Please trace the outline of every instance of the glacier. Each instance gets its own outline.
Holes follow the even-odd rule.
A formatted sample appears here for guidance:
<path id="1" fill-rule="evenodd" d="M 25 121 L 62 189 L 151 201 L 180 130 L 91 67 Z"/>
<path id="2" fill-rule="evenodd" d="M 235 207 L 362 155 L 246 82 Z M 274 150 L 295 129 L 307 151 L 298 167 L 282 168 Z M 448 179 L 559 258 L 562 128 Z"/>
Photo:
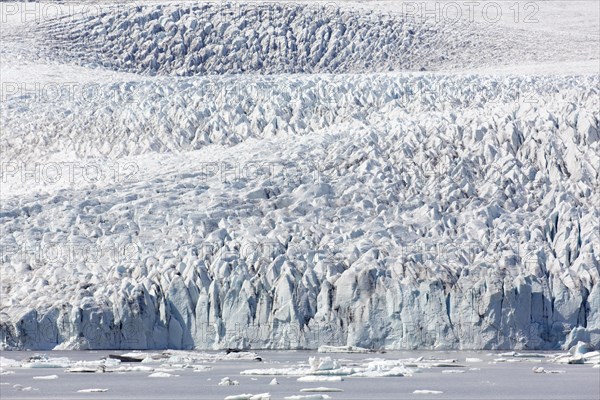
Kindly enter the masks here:
<path id="1" fill-rule="evenodd" d="M 492 66 L 515 59 L 545 61 L 556 54 L 532 52 L 547 38 L 532 39 L 522 31 L 498 27 L 484 31 L 478 24 L 453 25 L 410 22 L 400 16 L 307 6 L 191 5 L 184 3 L 108 9 L 105 14 L 35 24 L 36 47 L 6 46 L 3 52 L 54 65 L 82 68 L 89 76 L 115 70 L 115 78 L 99 80 L 79 93 L 67 76 L 53 98 L 11 86 L 0 107 L 2 117 L 1 267 L 0 342 L 8 349 L 316 349 L 321 346 L 352 346 L 371 349 L 566 349 L 581 341 L 600 346 L 600 76 L 596 74 L 552 75 L 473 74 L 468 68 Z M 573 46 L 560 57 L 589 57 L 595 50 Z M 495 48 L 491 37 L 504 37 L 507 51 Z M 260 20 L 262 9 L 269 11 L 269 18 Z"/>

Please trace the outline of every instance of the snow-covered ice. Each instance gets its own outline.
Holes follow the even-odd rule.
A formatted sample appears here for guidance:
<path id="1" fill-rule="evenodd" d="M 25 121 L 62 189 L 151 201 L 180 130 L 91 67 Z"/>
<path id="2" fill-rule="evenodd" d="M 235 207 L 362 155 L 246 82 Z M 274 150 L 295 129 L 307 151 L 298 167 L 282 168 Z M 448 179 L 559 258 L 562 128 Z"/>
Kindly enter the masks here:
<path id="1" fill-rule="evenodd" d="M 62 342 L 73 348 L 156 347 L 317 347 L 323 339 L 336 343 L 393 348 L 470 346 L 480 348 L 553 347 L 579 340 L 598 341 L 597 233 L 597 128 L 598 78 L 534 78 L 533 83 L 543 96 L 536 105 L 494 103 L 455 112 L 435 110 L 440 103 L 402 105 L 391 97 L 388 108 L 370 107 L 370 128 L 359 122 L 335 123 L 336 113 L 348 118 L 367 112 L 355 103 L 367 101 L 371 91 L 348 90 L 348 105 L 314 110 L 323 116 L 324 134 L 295 137 L 279 132 L 257 148 L 257 138 L 234 138 L 241 144 L 166 156 L 161 162 L 148 155 L 128 156 L 115 165 L 144 165 L 138 180 L 119 182 L 119 195 L 103 185 L 73 190 L 63 195 L 27 194 L 5 200 L 3 245 L 10 250 L 3 280 L 6 284 L 24 273 L 34 292 L 5 285 L 6 312 L 11 318 L 1 331 L 8 347 L 53 347 Z M 31 246 L 64 246 L 75 254 L 75 265 L 68 271 L 60 264 L 39 264 L 26 253 Z M 159 146 L 194 149 L 194 140 L 168 144 L 178 138 L 162 130 L 176 121 L 174 116 L 155 120 Z M 52 144 L 64 147 L 71 129 L 69 119 L 49 128 Z M 406 84 L 460 86 L 463 78 L 406 78 Z M 38 234 L 38 224 L 63 214 L 61 230 L 73 233 Z M 82 153 L 96 149 L 105 127 L 76 142 Z M 358 76 L 356 86 L 402 88 L 404 77 L 395 85 L 383 77 L 380 83 Z M 499 81 L 487 78 L 500 92 L 525 83 L 521 78 Z M 272 128 L 290 125 L 303 106 L 285 113 Z M 105 122 L 124 132 L 116 143 L 125 143 L 132 131 L 108 116 Z M 99 260 L 76 259 L 89 247 L 105 251 Z M 142 153 L 154 146 L 137 140 L 127 152 Z M 63 291 L 53 290 L 59 281 L 73 297 L 63 309 Z M 480 96 L 465 87 L 448 98 Z M 49 335 L 29 337 L 17 325 Z M 157 189 L 173 200 L 151 200 Z M 569 335 L 565 328 L 576 328 L 581 315 L 586 325 Z M 437 159 L 445 163 L 431 169 L 420 168 Z M 369 304 L 376 299 L 381 306 L 377 313 Z M 232 118 L 242 118 L 247 111 L 238 109 Z M 411 106 L 431 111 L 414 114 Z M 25 131 L 22 144 L 34 138 Z M 312 145 L 323 150 L 305 154 Z M 442 134 L 445 145 L 434 149 Z M 283 81 L 273 77 L 277 91 Z M 422 327 L 422 315 L 432 316 Z M 418 192 L 423 200 L 411 201 Z M 30 112 L 41 112 L 39 103 Z"/>

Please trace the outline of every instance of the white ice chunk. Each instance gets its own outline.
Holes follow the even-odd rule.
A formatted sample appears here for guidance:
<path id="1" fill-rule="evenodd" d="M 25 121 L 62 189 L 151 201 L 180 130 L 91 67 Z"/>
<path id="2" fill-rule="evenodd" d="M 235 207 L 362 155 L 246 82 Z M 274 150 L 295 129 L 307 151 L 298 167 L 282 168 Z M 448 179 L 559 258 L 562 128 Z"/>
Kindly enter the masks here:
<path id="1" fill-rule="evenodd" d="M 53 380 L 58 379 L 58 375 L 46 375 L 44 376 L 34 376 L 33 379 L 40 380 Z"/>
<path id="2" fill-rule="evenodd" d="M 180 375 L 176 375 L 165 372 L 155 372 L 151 374 L 147 377 L 154 378 L 164 378 L 177 377 Z"/>
<path id="3" fill-rule="evenodd" d="M 323 345 L 318 348 L 318 353 L 367 353 L 372 352 L 372 350 L 365 348 L 354 346 L 331 346 Z"/>
<path id="4" fill-rule="evenodd" d="M 0 367 L 18 367 L 22 364 L 18 361 L 13 359 L 7 358 L 0 356 Z"/>
<path id="5" fill-rule="evenodd" d="M 231 379 L 228 377 L 223 377 L 218 385 L 221 386 L 235 386 L 239 385 L 239 382 Z"/>
<path id="6" fill-rule="evenodd" d="M 225 400 L 268 400 L 272 399 L 270 393 L 261 393 L 259 394 L 245 394 L 233 395 L 225 397 Z"/>
<path id="7" fill-rule="evenodd" d="M 306 388 L 300 389 L 300 392 L 343 392 L 343 389 L 326 387 L 316 387 L 314 388 Z"/>

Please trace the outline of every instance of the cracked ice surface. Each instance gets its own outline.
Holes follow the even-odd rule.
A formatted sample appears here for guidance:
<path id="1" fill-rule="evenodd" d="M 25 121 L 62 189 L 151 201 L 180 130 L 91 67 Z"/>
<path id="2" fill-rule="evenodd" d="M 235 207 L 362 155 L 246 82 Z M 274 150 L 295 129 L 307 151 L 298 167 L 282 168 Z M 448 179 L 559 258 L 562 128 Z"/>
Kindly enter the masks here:
<path id="1" fill-rule="evenodd" d="M 447 70 L 494 65 L 506 65 L 518 58 L 520 63 L 590 59 L 598 56 L 594 46 L 572 46 L 574 38 L 563 34 L 546 32 L 542 35 L 532 35 L 527 31 L 488 24 L 410 18 L 399 12 L 385 12 L 381 10 L 360 10 L 346 6 L 303 4 L 260 4 L 230 3 L 212 4 L 204 2 L 199 4 L 104 5 L 98 11 L 44 22 L 33 31 L 42 38 L 41 55 L 53 57 L 62 57 L 74 62 L 145 74 L 188 76 L 201 74 L 276 73 L 318 73 L 373 72 L 407 70 Z M 548 40 L 555 43 L 554 51 L 539 51 L 547 46 Z"/>
<path id="2" fill-rule="evenodd" d="M 567 82 L 544 77 L 532 82 L 541 92 L 535 105 L 514 101 L 490 102 L 468 86 L 430 100 L 410 99 L 408 106 L 391 96 L 399 79 L 379 76 L 374 86 L 369 78 L 336 79 L 348 99 L 335 105 L 321 105 L 310 118 L 297 118 L 311 108 L 283 109 L 267 103 L 253 107 L 276 110 L 283 115 L 261 132 L 256 128 L 267 113 L 260 113 L 255 122 L 241 108 L 214 111 L 216 137 L 192 152 L 193 142 L 165 133 L 161 137 L 179 151 L 157 161 L 144 141 L 118 140 L 133 145 L 118 162 L 145 167 L 113 185 L 81 183 L 80 187 L 5 198 L 2 215 L 4 256 L 3 293 L 4 311 L 13 317 L 18 334 L 14 345 L 51 346 L 75 338 L 89 326 L 100 329 L 98 343 L 81 343 L 93 347 L 317 347 L 326 340 L 339 345 L 402 347 L 552 347 L 565 340 L 565 329 L 582 326 L 585 334 L 597 335 L 598 323 L 598 170 L 598 78 L 573 78 Z M 515 96 L 522 79 L 406 77 L 411 86 L 442 80 L 441 84 L 497 85 L 498 93 Z M 164 104 L 166 117 L 148 121 L 158 125 L 174 122 L 180 126 L 192 115 Z M 99 131 L 87 130 L 73 151 L 85 154 L 103 140 Z M 62 256 L 53 263 L 30 254 L 37 247 L 61 246 Z M 68 122 L 46 128 L 56 144 L 72 130 Z M 293 83 L 308 88 L 296 94 L 311 99 L 311 78 L 296 77 Z M 71 122 L 86 125 L 87 108 L 68 103 L 78 117 Z M 36 326 L 51 333 L 44 343 L 26 334 Z M 99 250 L 99 258 L 86 257 L 78 250 L 87 245 Z M 28 113 L 45 115 L 39 103 L 33 103 Z M 125 124 L 115 124 L 114 135 L 125 134 Z M 293 123 L 313 126 L 295 133 Z M 61 266 L 71 245 L 75 255 Z M 26 146 L 44 152 L 49 148 L 31 143 Z M 245 122 L 247 136 L 235 134 Z M 123 113 L 135 114 L 138 109 L 124 107 Z M 9 144 L 16 158 L 20 148 Z"/>

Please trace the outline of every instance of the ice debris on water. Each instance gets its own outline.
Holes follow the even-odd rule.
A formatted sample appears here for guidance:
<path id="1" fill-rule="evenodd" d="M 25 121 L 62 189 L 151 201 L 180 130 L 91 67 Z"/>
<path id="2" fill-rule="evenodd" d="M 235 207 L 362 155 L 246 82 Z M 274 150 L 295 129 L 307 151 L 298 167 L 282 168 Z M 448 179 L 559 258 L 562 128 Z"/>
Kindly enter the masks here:
<path id="1" fill-rule="evenodd" d="M 259 394 L 248 394 L 232 395 L 225 397 L 225 400 L 268 400 L 272 399 L 270 393 L 261 393 Z"/>
<path id="2" fill-rule="evenodd" d="M 343 392 L 343 389 L 326 387 L 315 387 L 313 388 L 306 388 L 300 389 L 300 392 Z"/>
<path id="3" fill-rule="evenodd" d="M 537 374 L 562 374 L 566 372 L 567 371 L 559 370 L 546 370 L 545 368 L 541 367 L 533 367 L 532 371 Z"/>
<path id="4" fill-rule="evenodd" d="M 222 378 L 218 385 L 221 386 L 235 386 L 239 385 L 239 382 L 231 379 L 232 378 L 227 377 L 223 377 L 225 378 Z"/>
<path id="5" fill-rule="evenodd" d="M 40 380 L 54 380 L 58 379 L 58 375 L 46 375 L 44 376 L 34 376 L 33 379 Z"/>
<path id="6" fill-rule="evenodd" d="M 147 377 L 154 378 L 165 378 L 178 377 L 179 375 L 172 374 L 167 372 L 155 372 L 151 374 Z"/>

